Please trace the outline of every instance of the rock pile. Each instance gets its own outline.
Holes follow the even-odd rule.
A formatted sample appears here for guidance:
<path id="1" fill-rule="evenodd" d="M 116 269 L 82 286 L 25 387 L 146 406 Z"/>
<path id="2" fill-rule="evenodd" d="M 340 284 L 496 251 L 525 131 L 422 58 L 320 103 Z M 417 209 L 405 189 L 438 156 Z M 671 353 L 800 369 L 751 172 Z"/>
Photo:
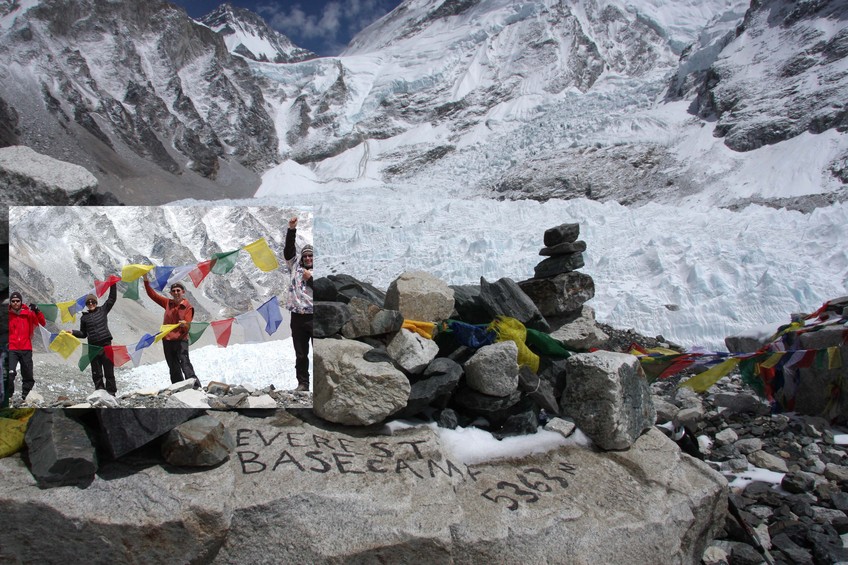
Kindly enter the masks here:
<path id="1" fill-rule="evenodd" d="M 578 240 L 578 224 L 565 224 L 546 231 L 541 255 L 549 257 L 536 266 L 536 277 L 518 284 L 507 277 L 491 283 L 482 278 L 479 285 L 450 286 L 425 272 L 403 272 L 384 293 L 347 275 L 333 275 L 316 281 L 314 413 L 328 421 L 348 425 L 368 426 L 391 417 L 424 417 L 450 428 L 472 424 L 491 431 L 498 437 L 535 433 L 539 424 L 554 416 L 567 416 L 602 449 L 626 449 L 654 423 L 655 415 L 641 365 L 633 356 L 608 352 L 574 353 L 606 339 L 583 304 L 595 294 L 592 278 L 574 270 L 582 266 L 586 243 Z M 548 317 L 556 322 L 554 335 Z"/>
<path id="2" fill-rule="evenodd" d="M 312 393 L 289 390 L 278 390 L 271 384 L 259 390 L 249 385 L 233 385 L 212 381 L 205 386 L 195 389 L 193 379 L 171 384 L 167 387 L 142 390 L 133 390 L 113 396 L 103 390 L 96 390 L 84 398 L 70 398 L 62 395 L 52 402 L 46 402 L 35 387 L 25 399 L 15 396 L 10 404 L 14 407 L 61 408 L 85 409 L 92 408 L 189 408 L 218 410 L 292 408 L 305 408 L 312 405 Z"/>
<path id="3" fill-rule="evenodd" d="M 771 414 L 767 403 L 752 393 L 737 374 L 722 379 L 704 395 L 700 396 L 685 388 L 677 388 L 677 378 L 651 384 L 658 416 L 658 426 L 686 433 L 677 443 L 724 474 L 729 482 L 729 510 L 724 520 L 724 528 L 704 554 L 703 563 L 756 564 L 764 563 L 825 564 L 848 562 L 848 437 L 844 428 L 835 427 L 822 418 L 797 414 Z"/>

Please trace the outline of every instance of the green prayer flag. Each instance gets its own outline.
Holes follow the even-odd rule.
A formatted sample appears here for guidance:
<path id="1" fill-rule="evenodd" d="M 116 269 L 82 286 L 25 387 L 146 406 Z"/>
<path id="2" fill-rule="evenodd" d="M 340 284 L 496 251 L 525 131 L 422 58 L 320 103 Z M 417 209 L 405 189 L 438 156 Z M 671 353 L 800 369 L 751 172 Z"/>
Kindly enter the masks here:
<path id="1" fill-rule="evenodd" d="M 86 344 L 82 344 L 82 353 L 78 365 L 80 370 L 83 371 L 91 362 L 91 361 L 103 352 L 104 348 L 100 346 Z"/>
<path id="2" fill-rule="evenodd" d="M 215 261 L 211 269 L 211 272 L 220 275 L 229 273 L 235 267 L 238 257 L 239 250 L 213 254 Z"/>
<path id="3" fill-rule="evenodd" d="M 55 322 L 59 315 L 59 310 L 56 304 L 37 304 L 37 307 L 41 310 L 45 317 L 48 321 Z"/>
<path id="4" fill-rule="evenodd" d="M 192 322 L 189 329 L 188 333 L 189 337 L 189 345 L 193 344 L 199 339 L 210 324 L 206 322 Z"/>
<path id="5" fill-rule="evenodd" d="M 557 341 L 548 334 L 527 327 L 526 344 L 539 354 L 554 357 L 569 358 L 573 353 L 563 346 L 561 342 Z"/>
<path id="6" fill-rule="evenodd" d="M 135 279 L 134 281 L 128 283 L 123 295 L 124 298 L 135 300 L 139 299 L 139 279 Z"/>

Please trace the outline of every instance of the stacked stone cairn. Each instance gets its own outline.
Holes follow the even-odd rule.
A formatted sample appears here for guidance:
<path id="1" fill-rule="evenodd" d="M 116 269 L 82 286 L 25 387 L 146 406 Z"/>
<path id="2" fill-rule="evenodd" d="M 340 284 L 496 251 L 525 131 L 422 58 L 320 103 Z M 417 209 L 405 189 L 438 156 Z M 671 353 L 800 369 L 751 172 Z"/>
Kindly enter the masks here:
<path id="1" fill-rule="evenodd" d="M 536 266 L 535 277 L 519 284 L 506 277 L 491 283 L 482 278 L 479 285 L 450 286 L 425 272 L 404 272 L 384 292 L 348 275 L 331 275 L 315 281 L 315 353 L 313 410 L 321 419 L 350 426 L 369 426 L 393 418 L 425 418 L 448 428 L 473 425 L 490 431 L 497 437 L 536 433 L 541 422 L 573 430 L 575 424 L 601 449 L 627 449 L 642 433 L 654 425 L 656 415 L 642 368 L 634 356 L 606 351 L 582 352 L 603 342 L 606 337 L 595 325 L 593 312 L 583 304 L 595 294 L 591 276 L 574 271 L 582 265 L 586 242 L 576 241 L 580 228 L 575 224 L 565 224 L 546 231 L 541 255 L 549 257 Z M 434 340 L 402 327 L 405 321 L 432 322 L 443 329 L 446 319 L 476 325 L 489 323 L 501 315 L 516 319 L 527 328 L 547 333 L 574 354 L 541 355 L 537 371 L 518 363 L 519 348 L 515 341 L 501 341 L 475 349 L 461 344 L 450 331 L 437 331 Z"/>

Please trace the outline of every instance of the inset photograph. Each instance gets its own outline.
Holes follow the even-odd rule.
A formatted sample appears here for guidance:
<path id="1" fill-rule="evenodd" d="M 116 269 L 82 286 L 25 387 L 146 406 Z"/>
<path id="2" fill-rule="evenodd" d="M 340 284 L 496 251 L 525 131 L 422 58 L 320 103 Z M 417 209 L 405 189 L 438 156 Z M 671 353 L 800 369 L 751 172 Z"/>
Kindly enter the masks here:
<path id="1" fill-rule="evenodd" d="M 165 206 L 157 207 L 10 207 L 9 245 L 9 346 L 3 405 L 18 407 L 271 408 L 311 406 L 311 373 L 313 218 L 311 210 L 280 207 Z"/>

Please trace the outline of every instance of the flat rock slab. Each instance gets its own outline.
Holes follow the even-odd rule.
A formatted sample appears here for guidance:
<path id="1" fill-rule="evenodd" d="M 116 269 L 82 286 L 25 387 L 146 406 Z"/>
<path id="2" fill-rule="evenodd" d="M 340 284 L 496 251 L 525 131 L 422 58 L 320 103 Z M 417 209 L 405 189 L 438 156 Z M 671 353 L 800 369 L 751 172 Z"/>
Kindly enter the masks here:
<path id="1" fill-rule="evenodd" d="M 704 464 L 685 455 L 659 431 L 647 432 L 628 451 L 603 453 L 571 443 L 554 432 L 538 432 L 532 441 L 548 443 L 548 451 L 494 461 L 480 461 L 451 445 L 466 443 L 454 433 L 452 439 L 429 427 L 402 430 L 390 436 L 326 429 L 303 421 L 291 413 L 279 411 L 271 418 L 250 418 L 234 413 L 216 413 L 236 440 L 235 451 L 227 463 L 205 472 L 185 473 L 147 463 L 131 470 L 125 462 L 110 462 L 87 490 L 65 486 L 42 493 L 18 455 L 0 460 L 0 499 L 7 527 L 0 530 L 0 561 L 71 561 L 84 554 L 97 562 L 130 562 L 143 554 L 148 561 L 223 563 L 339 562 L 514 563 L 694 563 L 722 522 L 726 506 L 726 481 Z"/>

